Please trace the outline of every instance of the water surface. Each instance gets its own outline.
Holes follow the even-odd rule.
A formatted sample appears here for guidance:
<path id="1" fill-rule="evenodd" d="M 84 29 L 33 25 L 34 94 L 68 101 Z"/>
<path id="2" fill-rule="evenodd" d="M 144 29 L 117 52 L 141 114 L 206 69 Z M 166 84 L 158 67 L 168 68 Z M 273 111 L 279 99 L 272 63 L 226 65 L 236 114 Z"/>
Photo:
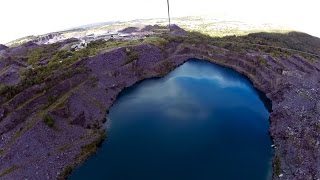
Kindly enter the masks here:
<path id="1" fill-rule="evenodd" d="M 257 92 L 246 78 L 231 69 L 226 68 L 203 61 L 195 60 L 190 60 L 163 78 L 146 80 L 123 91 L 110 111 L 108 117 L 109 121 L 108 138 L 96 154 L 75 171 L 69 179 L 97 179 L 120 180 L 132 179 L 143 180 L 162 180 L 166 179 L 185 180 L 210 180 L 214 179 L 241 180 L 265 180 L 270 178 L 272 153 L 271 142 L 268 132 L 269 125 L 268 121 L 269 113 Z"/>

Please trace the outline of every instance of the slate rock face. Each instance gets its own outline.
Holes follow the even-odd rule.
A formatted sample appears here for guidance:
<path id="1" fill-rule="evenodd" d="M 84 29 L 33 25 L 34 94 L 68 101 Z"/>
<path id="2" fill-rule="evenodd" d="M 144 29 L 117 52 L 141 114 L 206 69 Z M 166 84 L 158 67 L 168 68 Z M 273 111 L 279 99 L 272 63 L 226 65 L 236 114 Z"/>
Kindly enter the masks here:
<path id="1" fill-rule="evenodd" d="M 318 101 L 315 108 L 316 108 L 316 112 L 320 114 L 320 101 Z"/>

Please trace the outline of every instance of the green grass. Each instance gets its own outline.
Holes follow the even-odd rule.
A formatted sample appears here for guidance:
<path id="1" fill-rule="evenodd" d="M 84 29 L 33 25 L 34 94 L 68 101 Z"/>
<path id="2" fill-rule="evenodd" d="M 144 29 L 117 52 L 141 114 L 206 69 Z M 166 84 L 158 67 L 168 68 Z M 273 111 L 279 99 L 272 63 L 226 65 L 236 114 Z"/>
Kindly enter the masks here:
<path id="1" fill-rule="evenodd" d="M 58 82 L 57 81 L 63 80 L 73 76 L 74 74 L 81 73 L 85 71 L 85 69 L 80 67 L 74 68 L 75 67 L 70 67 L 72 62 L 76 61 L 74 58 L 73 61 L 71 61 L 64 63 L 57 62 L 57 60 L 54 60 L 51 62 L 46 66 L 39 66 L 34 69 L 29 69 L 22 72 L 21 73 L 22 78 L 21 82 L 17 85 L 13 86 L 1 86 L 0 89 L 0 95 L 8 100 L 12 99 L 13 97 L 28 88 L 34 85 L 44 83 L 47 79 L 46 88 L 44 89 L 48 89 Z M 58 71 L 62 72 L 59 76 L 55 78 L 51 78 L 56 71 Z"/>
<path id="2" fill-rule="evenodd" d="M 150 44 L 160 47 L 163 47 L 169 43 L 169 41 L 163 38 L 159 37 L 148 37 L 144 39 L 143 42 L 143 43 Z"/>
<path id="3" fill-rule="evenodd" d="M 27 56 L 25 58 L 27 59 L 27 63 L 31 65 L 36 66 L 40 61 L 41 60 L 46 59 L 50 59 L 50 57 L 56 53 L 59 46 L 59 44 L 57 43 L 54 44 L 46 45 L 36 48 L 28 50 Z"/>
<path id="4" fill-rule="evenodd" d="M 31 51 L 29 51 L 27 58 L 27 63 L 30 64 L 34 64 L 39 62 L 42 57 L 43 53 L 43 49 L 41 48 L 37 48 Z"/>
<path id="5" fill-rule="evenodd" d="M 111 39 L 107 41 L 103 40 L 99 40 L 89 43 L 87 48 L 82 50 L 89 50 L 89 55 L 92 56 L 99 54 L 101 52 L 112 49 L 121 47 L 125 47 L 138 45 L 142 43 L 142 41 L 140 40 L 115 40 Z"/>

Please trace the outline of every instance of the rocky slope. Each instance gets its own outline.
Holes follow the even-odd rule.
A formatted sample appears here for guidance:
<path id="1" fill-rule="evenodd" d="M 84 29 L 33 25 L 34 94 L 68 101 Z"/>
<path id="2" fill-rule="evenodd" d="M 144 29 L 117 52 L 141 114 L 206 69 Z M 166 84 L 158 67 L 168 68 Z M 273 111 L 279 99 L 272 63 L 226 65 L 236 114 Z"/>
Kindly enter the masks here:
<path id="1" fill-rule="evenodd" d="M 3 50 L 7 49 L 8 47 L 4 45 L 0 44 L 0 51 Z"/>
<path id="2" fill-rule="evenodd" d="M 275 144 L 275 155 L 273 161 L 273 179 L 320 179 L 320 57 L 320 40 L 302 33 L 284 34 L 272 34 L 264 33 L 238 37 L 213 38 L 197 33 L 188 33 L 175 26 L 170 33 L 165 32 L 158 36 L 132 41 L 102 41 L 90 43 L 87 48 L 76 52 L 71 51 L 66 48 L 70 42 L 66 41 L 50 45 L 38 45 L 30 43 L 14 48 L 7 49 L 2 55 L 0 62 L 0 139 L 0 179 L 54 179 L 66 177 L 74 167 L 82 162 L 95 151 L 106 136 L 103 128 L 106 113 L 122 90 L 144 79 L 163 76 L 191 58 L 205 59 L 211 62 L 232 68 L 248 77 L 253 83 L 255 87 L 266 93 L 272 103 L 270 134 Z M 312 38 L 313 42 L 304 48 L 305 38 Z M 6 79 L 8 72 L 17 73 Z"/>

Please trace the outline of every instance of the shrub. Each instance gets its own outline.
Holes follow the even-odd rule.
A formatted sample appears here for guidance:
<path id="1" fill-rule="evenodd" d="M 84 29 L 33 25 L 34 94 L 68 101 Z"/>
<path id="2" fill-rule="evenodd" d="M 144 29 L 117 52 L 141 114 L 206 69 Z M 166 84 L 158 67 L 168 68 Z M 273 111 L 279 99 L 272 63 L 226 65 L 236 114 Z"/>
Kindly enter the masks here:
<path id="1" fill-rule="evenodd" d="M 102 39 L 100 40 L 93 41 L 88 44 L 88 48 L 98 48 L 103 47 L 106 43 L 106 41 Z"/>
<path id="2" fill-rule="evenodd" d="M 53 127 L 55 123 L 53 118 L 48 114 L 46 114 L 43 118 L 44 123 L 48 125 L 48 127 L 52 128 Z"/>
<path id="3" fill-rule="evenodd" d="M 56 54 L 56 57 L 60 59 L 65 59 L 73 55 L 74 54 L 69 51 L 64 50 L 60 50 L 62 51 L 58 51 Z"/>

